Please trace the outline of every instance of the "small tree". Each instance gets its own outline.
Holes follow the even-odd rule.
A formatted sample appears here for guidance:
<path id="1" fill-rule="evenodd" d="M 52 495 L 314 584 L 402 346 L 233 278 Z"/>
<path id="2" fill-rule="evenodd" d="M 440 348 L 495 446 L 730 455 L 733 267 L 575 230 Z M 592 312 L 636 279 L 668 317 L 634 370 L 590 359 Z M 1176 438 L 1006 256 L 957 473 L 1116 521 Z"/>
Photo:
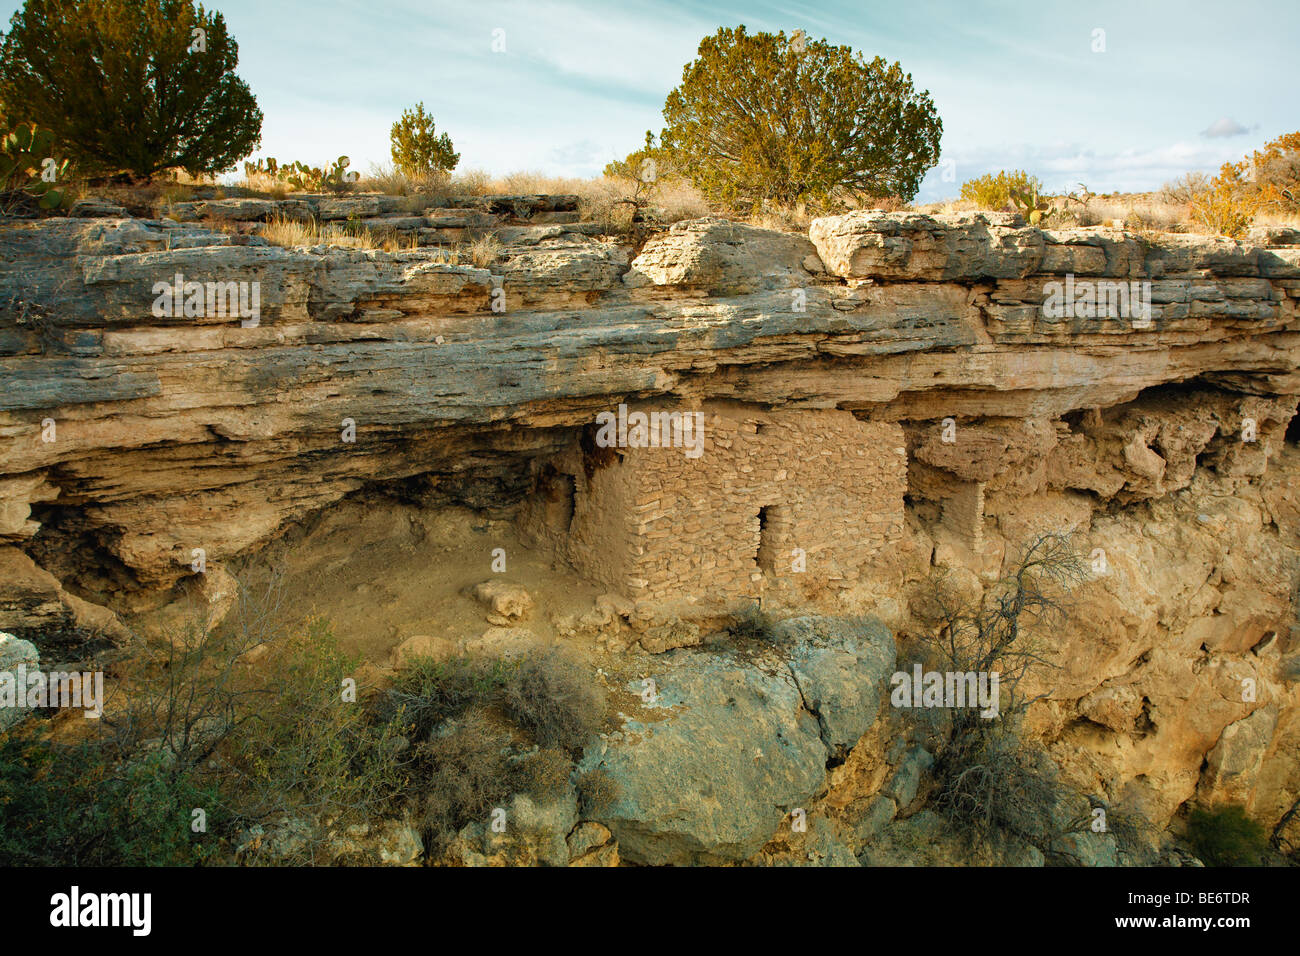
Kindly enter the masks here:
<path id="1" fill-rule="evenodd" d="M 607 164 L 602 172 L 606 177 L 631 180 L 641 184 L 652 185 L 662 180 L 677 178 L 681 173 L 670 152 L 657 142 L 652 131 L 646 130 L 644 146 L 632 152 L 623 160 L 616 160 Z"/>
<path id="2" fill-rule="evenodd" d="M 910 74 L 878 57 L 869 62 L 849 48 L 781 33 L 747 33 L 744 26 L 723 28 L 700 43 L 697 59 L 684 67 L 681 84 L 669 94 L 663 111 L 667 124 L 662 140 L 707 196 L 721 201 L 768 200 L 789 204 L 807 200 L 823 201 L 840 189 L 861 197 L 896 196 L 908 201 L 916 195 L 923 173 L 937 162 L 942 125 L 928 93 L 914 91 Z"/>
<path id="3" fill-rule="evenodd" d="M 663 181 L 679 178 L 681 174 L 671 153 L 657 142 L 652 131 L 647 130 L 643 147 L 632 152 L 623 160 L 616 160 L 607 164 L 603 172 L 605 177 L 619 182 L 624 188 L 631 186 L 631 192 L 613 201 L 613 207 L 627 206 L 630 210 L 630 221 L 633 227 L 645 221 L 651 201 Z"/>
<path id="4" fill-rule="evenodd" d="M 166 168 L 181 168 L 194 175 L 224 171 L 252 152 L 260 141 L 262 114 L 246 84 L 234 72 L 239 54 L 220 13 L 210 13 L 186 0 L 30 0 L 14 15 L 0 50 L 0 96 L 12 120 L 39 122 L 78 165 L 92 172 L 128 172 L 146 179 Z"/>
<path id="5" fill-rule="evenodd" d="M 454 151 L 452 142 L 446 133 L 436 134 L 433 116 L 426 113 L 422 103 L 417 104 L 414 110 L 404 110 L 400 119 L 391 127 L 391 157 L 398 169 L 409 175 L 425 174 L 435 172 L 447 173 L 454 169 L 459 162 L 460 154 Z"/>
<path id="6" fill-rule="evenodd" d="M 1066 592 L 1086 577 L 1084 562 L 1067 535 L 1048 531 L 1032 539 L 1012 571 L 975 602 L 960 599 L 941 577 L 932 580 L 917 612 L 934 627 L 923 643 L 944 671 L 1000 674 L 998 714 L 990 720 L 971 709 L 953 709 L 950 733 L 933 771 L 936 782 L 935 805 L 972 836 L 987 839 L 996 829 L 1012 833 L 1035 844 L 1048 844 L 1063 831 L 1057 816 L 1061 790 L 1051 764 L 1039 750 L 1023 742 L 1019 722 L 1031 702 L 1020 691 L 1020 683 L 1031 668 L 1053 666 L 1038 653 L 1037 642 L 1042 633 L 1069 618 Z M 1065 830 L 1084 825 L 1081 821 L 1066 821 Z"/>

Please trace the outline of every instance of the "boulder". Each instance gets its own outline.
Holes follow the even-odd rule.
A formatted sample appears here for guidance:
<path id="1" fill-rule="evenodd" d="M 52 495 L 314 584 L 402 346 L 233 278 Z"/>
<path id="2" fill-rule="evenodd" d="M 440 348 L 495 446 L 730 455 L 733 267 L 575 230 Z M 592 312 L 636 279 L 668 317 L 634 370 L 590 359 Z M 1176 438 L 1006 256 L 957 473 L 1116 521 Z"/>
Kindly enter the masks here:
<path id="1" fill-rule="evenodd" d="M 69 218 L 129 218 L 129 212 L 122 206 L 94 197 L 77 200 L 69 210 Z"/>
<path id="2" fill-rule="evenodd" d="M 470 654 L 511 659 L 525 657 L 538 649 L 542 643 L 538 636 L 527 628 L 511 627 L 492 627 L 477 638 L 467 641 L 464 647 L 465 651 Z"/>
<path id="3" fill-rule="evenodd" d="M 541 800 L 526 794 L 515 794 L 506 806 L 497 809 L 505 812 L 503 818 L 494 811 L 492 820 L 472 822 L 463 827 L 446 852 L 447 859 L 468 866 L 568 866 L 572 853 L 568 838 L 577 824 L 578 811 L 576 790 L 570 785 L 565 792 L 552 799 Z M 504 823 L 504 829 L 494 829 L 493 822 L 497 818 Z M 592 847 L 577 856 L 581 857 L 596 848 Z M 590 861 L 580 865 L 599 865 Z"/>
<path id="4" fill-rule="evenodd" d="M 800 617 L 781 622 L 772 629 L 772 636 L 779 642 L 790 647 L 788 658 L 790 672 L 802 696 L 804 705 L 818 720 L 823 742 L 833 757 L 841 759 L 875 721 L 879 713 L 885 683 L 895 667 L 896 649 L 891 633 L 880 623 L 866 619 L 815 617 Z"/>
<path id="5" fill-rule="evenodd" d="M 652 238 L 633 262 L 623 281 L 628 287 L 659 286 L 690 286 L 734 292 L 806 286 L 814 281 L 804 261 L 816 261 L 816 250 L 806 237 L 751 226 L 719 218 L 705 218 L 676 223 L 666 232 Z"/>
<path id="6" fill-rule="evenodd" d="M 655 659 L 655 669 L 648 676 L 656 681 L 657 695 L 643 719 L 626 718 L 618 737 L 589 746 L 579 767 L 584 771 L 603 768 L 613 780 L 616 796 L 599 817 L 616 837 L 623 859 L 643 865 L 677 865 L 744 860 L 762 847 L 791 808 L 808 805 L 822 785 L 827 754 L 815 719 L 803 708 L 799 692 L 788 672 L 771 674 L 728 655 L 677 650 Z M 643 685 L 640 680 L 629 682 L 628 691 L 640 695 Z"/>
<path id="7" fill-rule="evenodd" d="M 202 202 L 197 211 L 199 218 L 226 222 L 231 221 L 262 221 L 270 218 L 277 210 L 278 204 L 274 201 L 255 199 L 227 199 Z"/>
<path id="8" fill-rule="evenodd" d="M 424 846 L 418 830 L 405 821 L 396 819 L 347 826 L 342 832 L 332 831 L 326 844 L 328 853 L 336 862 L 354 865 L 417 866 L 424 852 Z"/>
<path id="9" fill-rule="evenodd" d="M 4 731 L 22 721 L 30 712 L 25 706 L 17 706 L 20 699 L 25 703 L 27 687 L 18 685 L 19 667 L 25 668 L 27 675 L 38 674 L 40 660 L 36 646 L 29 641 L 23 640 L 4 632 L 0 632 L 0 681 L 12 681 L 15 706 L 11 707 L 0 695 L 0 731 Z"/>

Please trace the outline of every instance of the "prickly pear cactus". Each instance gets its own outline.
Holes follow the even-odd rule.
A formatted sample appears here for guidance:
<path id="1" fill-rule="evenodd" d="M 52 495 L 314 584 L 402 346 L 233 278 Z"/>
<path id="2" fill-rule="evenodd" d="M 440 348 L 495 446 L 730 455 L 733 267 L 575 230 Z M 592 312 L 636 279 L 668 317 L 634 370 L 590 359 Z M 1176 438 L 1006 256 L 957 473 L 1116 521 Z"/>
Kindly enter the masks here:
<path id="1" fill-rule="evenodd" d="M 1040 197 L 1036 189 L 1026 190 L 1013 189 L 1010 194 L 1011 200 L 1026 221 L 1032 226 L 1039 226 L 1045 224 L 1047 220 L 1055 211 L 1048 201 Z"/>
<path id="2" fill-rule="evenodd" d="M 40 208 L 48 210 L 59 208 L 71 201 L 65 188 L 56 188 L 66 177 L 69 164 L 67 160 L 60 162 L 53 157 L 53 134 L 32 124 L 21 124 L 0 139 L 0 200 L 6 213 L 21 203 L 24 196 L 35 199 Z"/>

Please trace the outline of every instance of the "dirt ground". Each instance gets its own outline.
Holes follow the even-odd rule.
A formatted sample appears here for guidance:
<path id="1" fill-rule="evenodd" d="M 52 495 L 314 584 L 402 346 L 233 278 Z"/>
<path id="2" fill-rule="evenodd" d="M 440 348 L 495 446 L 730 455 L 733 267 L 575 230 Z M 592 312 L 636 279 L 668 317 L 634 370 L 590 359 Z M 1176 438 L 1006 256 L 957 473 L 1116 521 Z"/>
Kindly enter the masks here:
<path id="1" fill-rule="evenodd" d="M 435 511 L 397 502 L 367 503 L 344 501 L 288 534 L 234 571 L 242 583 L 259 592 L 274 573 L 285 620 L 298 622 L 317 615 L 329 620 L 342 648 L 382 666 L 396 646 L 416 635 L 444 636 L 456 640 L 477 638 L 492 628 L 485 609 L 470 593 L 476 584 L 494 579 L 525 587 L 537 606 L 520 624 L 547 644 L 556 641 L 554 617 L 589 610 L 600 591 L 545 555 L 522 545 L 511 521 L 487 520 L 466 509 L 443 508 Z M 505 572 L 493 570 L 494 549 L 505 549 Z"/>

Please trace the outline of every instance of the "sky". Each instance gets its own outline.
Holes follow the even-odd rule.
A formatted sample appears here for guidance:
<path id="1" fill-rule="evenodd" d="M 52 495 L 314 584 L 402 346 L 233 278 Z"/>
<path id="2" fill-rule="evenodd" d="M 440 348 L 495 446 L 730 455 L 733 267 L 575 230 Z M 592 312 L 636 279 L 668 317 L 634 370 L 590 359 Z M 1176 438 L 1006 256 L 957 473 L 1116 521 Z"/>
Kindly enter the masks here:
<path id="1" fill-rule="evenodd" d="M 928 90 L 944 123 L 941 163 L 925 177 L 918 202 L 956 197 L 961 181 L 1001 168 L 1026 168 L 1055 193 L 1084 183 L 1095 192 L 1148 190 L 1193 169 L 1210 172 L 1281 134 L 1300 128 L 1296 92 L 1300 84 L 1300 3 L 1295 0 L 1089 0 L 925 0 L 705 3 L 682 0 L 456 0 L 211 0 L 239 45 L 239 73 L 257 97 L 265 118 L 259 155 L 319 164 L 345 154 L 360 171 L 389 160 L 389 129 L 402 110 L 421 100 L 462 154 L 459 170 L 482 169 L 494 174 L 526 170 L 585 177 L 641 145 L 645 130 L 662 128 L 662 104 L 704 37 L 722 25 L 805 33 L 901 64 L 919 90 Z M 20 3 L 0 1 L 4 23 Z"/>

